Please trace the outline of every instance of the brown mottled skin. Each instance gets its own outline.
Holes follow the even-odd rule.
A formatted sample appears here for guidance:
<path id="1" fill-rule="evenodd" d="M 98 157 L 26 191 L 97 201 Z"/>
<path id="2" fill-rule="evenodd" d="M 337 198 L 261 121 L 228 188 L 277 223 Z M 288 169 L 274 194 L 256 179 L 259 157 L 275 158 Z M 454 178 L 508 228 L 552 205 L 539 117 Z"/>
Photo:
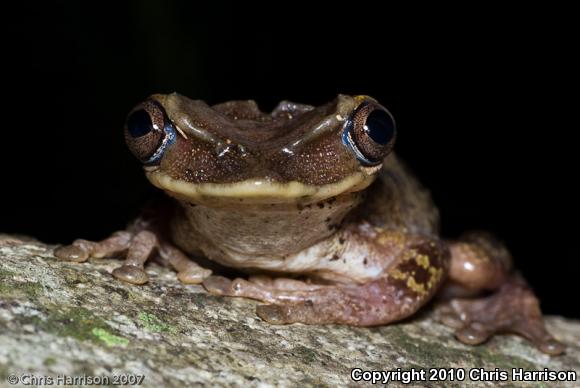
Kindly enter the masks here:
<path id="1" fill-rule="evenodd" d="M 212 106 L 176 94 L 154 95 L 130 111 L 124 135 L 130 150 L 144 165 L 148 180 L 174 198 L 171 203 L 150 208 L 128 228 L 100 242 L 78 240 L 55 251 L 58 258 L 80 262 L 93 257 L 124 253 L 127 261 L 112 274 L 119 279 L 139 285 L 149 281 L 143 265 L 154 254 L 173 266 L 184 283 L 201 283 L 212 294 L 252 298 L 268 303 L 258 307 L 257 314 L 265 320 L 277 324 L 299 322 L 311 324 L 339 323 L 360 326 L 382 325 L 409 317 L 438 293 L 445 300 L 440 319 L 457 329 L 456 336 L 463 343 L 480 344 L 497 332 L 512 332 L 526 337 L 542 351 L 553 355 L 562 353 L 565 348 L 546 331 L 537 299 L 523 280 L 511 269 L 511 257 L 505 248 L 487 233 L 470 233 L 457 240 L 442 240 L 438 231 L 439 216 L 428 194 L 391 151 L 396 135 L 391 115 L 371 97 L 339 95 L 334 101 L 319 107 L 283 102 L 270 113 L 261 112 L 253 101 L 234 101 Z M 230 279 L 212 274 L 212 270 L 232 267 L 248 275 L 243 278 Z M 202 266 L 189 259 L 194 256 Z"/>

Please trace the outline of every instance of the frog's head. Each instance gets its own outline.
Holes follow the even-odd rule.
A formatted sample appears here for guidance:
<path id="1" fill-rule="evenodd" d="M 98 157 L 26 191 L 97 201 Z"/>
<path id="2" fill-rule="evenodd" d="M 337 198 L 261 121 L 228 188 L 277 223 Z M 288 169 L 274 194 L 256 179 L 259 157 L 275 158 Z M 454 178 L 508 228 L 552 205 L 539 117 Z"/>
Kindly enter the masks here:
<path id="1" fill-rule="evenodd" d="M 270 113 L 261 112 L 254 101 L 233 101 L 211 106 L 199 100 L 191 100 L 176 93 L 167 95 L 154 95 L 134 108 L 128 116 L 125 128 L 125 138 L 131 152 L 143 163 L 148 179 L 155 185 L 175 197 L 195 203 L 210 201 L 244 200 L 251 203 L 283 203 L 290 202 L 311 203 L 344 194 L 362 191 L 374 181 L 385 157 L 392 151 L 396 135 L 394 121 L 390 113 L 370 97 L 339 95 L 334 101 L 318 107 L 286 102 L 282 102 Z"/>

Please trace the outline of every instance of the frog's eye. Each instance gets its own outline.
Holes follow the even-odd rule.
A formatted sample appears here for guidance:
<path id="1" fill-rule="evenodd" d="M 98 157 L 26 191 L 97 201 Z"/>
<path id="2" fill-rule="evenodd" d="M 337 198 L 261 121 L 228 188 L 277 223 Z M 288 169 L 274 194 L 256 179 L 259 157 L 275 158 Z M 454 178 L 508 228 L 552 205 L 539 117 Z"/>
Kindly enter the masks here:
<path id="1" fill-rule="evenodd" d="M 343 134 L 343 142 L 355 155 L 362 164 L 370 166 L 380 164 L 384 158 L 392 150 L 396 136 L 396 128 L 394 120 L 390 113 L 383 107 L 374 102 L 364 102 L 352 113 L 351 117 L 347 120 Z"/>
<path id="2" fill-rule="evenodd" d="M 160 159 L 167 147 L 175 141 L 175 130 L 171 122 L 168 118 L 162 106 L 157 102 L 153 100 L 147 100 L 133 109 L 127 118 L 125 128 L 125 140 L 131 152 L 142 162 L 149 165 L 157 163 Z"/>

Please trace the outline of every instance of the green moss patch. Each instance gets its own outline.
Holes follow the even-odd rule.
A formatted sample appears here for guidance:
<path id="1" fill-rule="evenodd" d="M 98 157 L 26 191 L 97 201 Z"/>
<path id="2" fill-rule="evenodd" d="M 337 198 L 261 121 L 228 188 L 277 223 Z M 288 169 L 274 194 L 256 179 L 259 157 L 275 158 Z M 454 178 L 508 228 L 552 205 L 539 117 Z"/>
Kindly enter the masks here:
<path id="1" fill-rule="evenodd" d="M 149 331 L 158 333 L 162 332 L 171 333 L 176 333 L 178 329 L 164 322 L 156 316 L 152 314 L 145 312 L 140 312 L 138 315 L 138 319 L 142 327 Z"/>
<path id="2" fill-rule="evenodd" d="M 104 343 L 109 346 L 116 345 L 125 345 L 130 341 L 114 334 L 114 330 L 102 319 L 86 309 L 78 307 L 63 311 L 47 311 L 48 319 L 44 320 L 36 319 L 37 326 L 46 331 L 60 336 L 71 337 L 83 341 L 91 341 L 99 343 Z"/>
<path id="3" fill-rule="evenodd" d="M 125 346 L 130 342 L 127 339 L 113 334 L 104 329 L 100 328 L 92 328 L 92 334 L 107 345 L 112 346 L 118 345 Z"/>

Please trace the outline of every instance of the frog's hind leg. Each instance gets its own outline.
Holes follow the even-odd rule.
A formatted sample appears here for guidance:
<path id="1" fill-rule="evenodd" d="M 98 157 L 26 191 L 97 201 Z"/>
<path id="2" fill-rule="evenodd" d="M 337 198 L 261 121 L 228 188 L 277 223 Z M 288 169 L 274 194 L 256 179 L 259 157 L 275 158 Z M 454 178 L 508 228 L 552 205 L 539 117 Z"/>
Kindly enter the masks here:
<path id="1" fill-rule="evenodd" d="M 445 262 L 445 253 L 437 243 L 430 241 L 423 241 L 409 247 L 380 278 L 361 284 L 339 284 L 327 285 L 311 284 L 291 279 L 278 279 L 274 281 L 259 279 L 252 281 L 241 279 L 229 280 L 223 277 L 213 276 L 207 279 L 203 283 L 210 293 L 222 295 L 247 297 L 263 301 L 271 304 L 258 306 L 257 311 L 258 315 L 267 322 L 275 324 L 284 324 L 298 322 L 312 324 L 338 323 L 360 326 L 370 326 L 383 324 L 402 319 L 412 314 L 431 298 L 442 280 Z"/>
<path id="2" fill-rule="evenodd" d="M 313 297 L 318 297 L 322 289 L 336 288 L 335 286 L 331 286 L 312 284 L 298 280 L 287 278 L 271 278 L 264 276 L 252 276 L 247 280 L 240 278 L 231 280 L 221 276 L 211 276 L 203 281 L 204 287 L 211 293 L 215 295 L 232 296 L 236 296 L 254 299 L 269 303 L 298 303 Z"/>
<path id="3" fill-rule="evenodd" d="M 274 278 L 266 276 L 260 275 L 253 275 L 255 276 L 250 276 L 248 280 L 253 283 L 263 286 L 270 287 L 278 290 L 295 291 L 309 291 L 319 289 L 325 287 L 325 285 L 312 283 L 307 281 L 303 281 L 295 279 L 289 278 Z"/>
<path id="4" fill-rule="evenodd" d="M 546 330 L 537 298 L 523 279 L 511 270 L 511 258 L 506 248 L 495 239 L 486 233 L 479 232 L 467 234 L 458 241 L 450 242 L 451 262 L 449 278 L 450 282 L 442 292 L 450 300 L 442 309 L 441 321 L 456 329 L 455 335 L 461 342 L 474 345 L 482 343 L 496 333 L 508 332 L 518 334 L 528 339 L 543 352 L 554 355 L 560 354 L 565 350 L 564 346 L 553 338 Z M 491 295 L 481 296 L 482 291 L 493 291 Z M 478 292 L 480 296 L 473 295 Z"/>

